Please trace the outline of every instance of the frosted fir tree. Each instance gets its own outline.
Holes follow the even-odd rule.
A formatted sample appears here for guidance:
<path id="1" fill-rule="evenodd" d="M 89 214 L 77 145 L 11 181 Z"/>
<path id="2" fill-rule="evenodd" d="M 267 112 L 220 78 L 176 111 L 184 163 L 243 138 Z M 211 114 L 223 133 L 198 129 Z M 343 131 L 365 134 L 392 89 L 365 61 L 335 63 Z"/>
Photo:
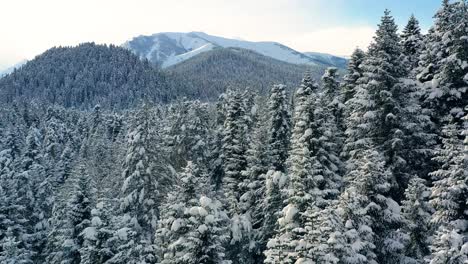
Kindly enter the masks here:
<path id="1" fill-rule="evenodd" d="M 227 215 L 222 211 L 220 202 L 206 197 L 207 187 L 206 183 L 208 178 L 199 171 L 195 164 L 189 162 L 182 173 L 180 174 L 179 183 L 175 190 L 169 194 L 169 198 L 162 210 L 162 216 L 156 232 L 156 242 L 158 259 L 158 263 L 166 264 L 189 263 L 197 264 L 200 263 L 231 263 L 226 260 L 224 245 L 228 242 L 227 230 L 229 222 Z"/>
<path id="2" fill-rule="evenodd" d="M 3 149 L 0 153 L 0 248 L 0 259 L 6 263 L 32 263 L 34 253 L 31 249 L 30 228 L 28 221 L 28 216 L 30 212 L 26 206 L 33 203 L 32 192 L 30 188 L 32 188 L 30 181 L 24 181 L 21 174 L 18 171 L 18 160 L 20 157 L 18 142 L 9 131 L 6 132 L 7 136 L 4 143 Z M 18 190 L 27 190 L 25 193 Z"/>
<path id="3" fill-rule="evenodd" d="M 240 198 L 247 190 L 246 188 L 240 189 L 245 178 L 242 172 L 246 169 L 247 164 L 246 157 L 246 147 L 245 130 L 246 132 L 245 108 L 240 93 L 234 92 L 231 92 L 227 98 L 226 117 L 223 130 L 222 151 L 223 170 L 224 174 L 223 183 L 223 188 L 229 207 L 229 211 L 230 215 L 239 214 L 240 212 L 239 204 Z"/>
<path id="4" fill-rule="evenodd" d="M 242 212 L 249 215 L 253 233 L 252 236 L 251 250 L 254 256 L 254 263 L 262 262 L 263 256 L 263 249 L 264 243 L 257 238 L 262 236 L 262 224 L 265 218 L 264 211 L 263 202 L 266 190 L 265 185 L 265 174 L 267 173 L 269 165 L 269 147 L 268 143 L 269 137 L 267 122 L 268 117 L 265 113 L 266 109 L 265 105 L 264 98 L 257 97 L 252 107 L 253 109 L 251 116 L 253 124 L 251 126 L 248 147 L 246 153 L 247 169 L 242 172 L 245 176 L 244 180 L 241 184 L 241 188 L 245 188 L 249 190 L 240 197 L 240 207 Z"/>
<path id="5" fill-rule="evenodd" d="M 6 235 L 0 242 L 2 250 L 0 252 L 0 263 L 9 264 L 30 264 L 34 263 L 32 260 L 31 252 L 23 247 L 21 245 L 21 241 L 18 241 L 11 233 L 11 231 L 7 231 Z"/>
<path id="6" fill-rule="evenodd" d="M 177 170 L 183 168 L 188 160 L 196 163 L 200 166 L 208 163 L 209 150 L 208 146 L 210 137 L 210 129 L 211 123 L 208 114 L 208 104 L 197 101 L 185 101 L 171 106 L 168 111 L 168 124 L 164 129 L 165 138 L 164 141 L 167 146 L 170 157 L 169 159 Z"/>
<path id="7" fill-rule="evenodd" d="M 284 207 L 283 203 L 285 199 L 285 191 L 287 188 L 287 175 L 279 171 L 269 170 L 265 176 L 265 193 L 263 201 L 260 203 L 262 208 L 262 213 L 263 217 L 261 225 L 260 232 L 258 236 L 260 240 L 260 249 L 263 253 L 267 248 L 267 244 L 269 240 L 273 237 L 278 229 L 278 218 L 281 217 L 283 207 Z"/>
<path id="8" fill-rule="evenodd" d="M 42 136 L 39 130 L 33 125 L 29 131 L 23 156 L 21 161 L 22 171 L 18 177 L 18 186 L 22 186 L 18 194 L 23 200 L 22 205 L 26 208 L 26 212 L 30 214 L 29 221 L 31 233 L 29 237 L 32 250 L 35 252 L 34 257 L 35 261 L 44 261 L 45 256 L 44 251 L 47 241 L 47 235 L 49 231 L 49 221 L 51 216 L 54 199 L 54 193 L 50 180 L 47 176 L 44 164 L 44 158 L 41 152 L 42 144 Z"/>
<path id="9" fill-rule="evenodd" d="M 360 84 L 356 89 L 356 94 L 347 104 L 350 110 L 350 114 L 347 120 L 346 141 L 344 150 L 347 157 L 351 158 L 368 145 L 375 145 L 383 155 L 387 167 L 391 172 L 392 196 L 398 203 L 403 198 L 403 194 L 411 177 L 419 172 L 429 158 L 431 146 L 434 141 L 434 137 L 431 133 L 431 123 L 427 112 L 418 103 L 417 85 L 405 78 L 406 71 L 402 61 L 402 51 L 396 25 L 388 9 L 384 15 L 369 50 L 365 60 L 361 66 L 363 70 L 363 77 L 359 80 Z"/>
<path id="10" fill-rule="evenodd" d="M 403 229 L 409 237 L 409 241 L 406 245 L 405 254 L 415 260 L 415 263 L 424 263 L 424 258 L 430 253 L 428 245 L 429 243 L 429 238 L 431 231 L 430 220 L 433 210 L 429 203 L 430 190 L 426 185 L 426 181 L 418 177 L 414 177 L 410 182 L 405 194 L 405 199 L 402 203 L 402 215 L 405 221 L 405 225 Z"/>
<path id="11" fill-rule="evenodd" d="M 254 248 L 252 238 L 253 238 L 252 221 L 249 208 L 245 206 L 247 204 L 243 201 L 249 193 L 249 179 L 245 172 L 247 168 L 247 144 L 249 136 L 246 134 L 248 130 L 249 122 L 246 112 L 246 104 L 240 92 L 230 92 L 227 97 L 225 112 L 226 117 L 223 127 L 223 136 L 221 152 L 221 156 L 223 172 L 222 188 L 227 204 L 228 214 L 231 219 L 231 239 L 228 254 L 228 258 L 233 258 L 238 259 L 239 263 L 252 263 L 255 254 L 253 252 Z"/>
<path id="12" fill-rule="evenodd" d="M 113 244 L 117 242 L 114 236 L 115 233 L 112 227 L 110 207 L 104 199 L 97 203 L 95 207 L 91 211 L 91 220 L 89 226 L 85 228 L 81 234 L 83 238 L 83 245 L 79 250 L 82 264 L 107 263 L 107 261 L 111 262 L 114 252 Z"/>
<path id="13" fill-rule="evenodd" d="M 467 80 L 468 68 L 465 66 L 467 62 L 466 58 L 468 53 L 468 44 L 466 37 L 468 34 L 468 18 L 466 5 L 465 1 L 456 1 L 452 3 L 448 0 L 444 0 L 441 9 L 435 14 L 435 24 L 431 29 L 427 37 L 426 46 L 421 58 L 421 66 L 418 72 L 417 78 L 423 85 L 425 92 L 424 102 L 434 113 L 433 117 L 437 122 L 445 120 L 445 116 L 451 114 L 461 123 L 460 119 L 464 114 L 463 108 L 468 98 Z M 445 123 L 440 123 L 441 128 Z"/>
<path id="14" fill-rule="evenodd" d="M 466 227 L 467 223 L 466 208 L 466 202 L 468 194 L 468 187 L 466 183 L 468 160 L 467 162 L 466 148 L 459 137 L 461 130 L 455 123 L 450 123 L 444 127 L 443 134 L 443 147 L 437 151 L 437 156 L 433 159 L 440 164 L 439 169 L 430 174 L 434 180 L 431 196 L 431 205 L 434 207 L 435 211 L 431 219 L 432 224 L 437 227 L 437 229 L 430 246 L 431 252 L 430 264 L 449 263 L 463 263 L 468 261 L 468 246 L 463 238 L 466 237 Z"/>
<path id="15" fill-rule="evenodd" d="M 342 258 L 346 244 L 344 233 L 344 228 L 342 219 L 339 214 L 338 201 L 336 200 L 330 202 L 330 204 L 325 208 L 321 210 L 314 210 L 308 215 L 309 219 L 308 223 L 314 223 L 306 226 L 307 231 L 306 238 L 309 250 L 308 253 L 308 258 L 317 263 L 331 264 L 342 263 Z"/>
<path id="16" fill-rule="evenodd" d="M 306 74 L 302 82 L 301 87 L 297 90 L 295 95 L 294 126 L 292 132 L 291 149 L 288 161 L 289 165 L 288 173 L 289 181 L 289 188 L 287 194 L 287 204 L 284 208 L 278 222 L 279 226 L 275 236 L 269 240 L 265 254 L 266 258 L 264 263 L 294 263 L 299 260 L 304 261 L 307 255 L 307 249 L 302 241 L 306 231 L 304 228 L 306 219 L 303 215 L 312 201 L 312 198 L 308 188 L 312 183 L 309 174 L 312 169 L 312 161 L 310 156 L 312 131 L 310 127 L 310 123 L 312 112 L 312 92 L 318 88 L 312 80 L 310 75 Z"/>
<path id="17" fill-rule="evenodd" d="M 342 248 L 334 252 L 342 261 L 342 263 L 350 264 L 353 263 L 376 263 L 375 244 L 375 234 L 371 227 L 372 223 L 372 220 L 367 211 L 367 206 L 369 202 L 368 198 L 360 193 L 356 187 L 350 186 L 340 195 L 338 212 L 342 220 L 341 226 L 339 225 L 334 227 L 334 232 L 342 233 L 343 244 Z"/>
<path id="18" fill-rule="evenodd" d="M 419 64 L 419 58 L 421 54 L 423 47 L 423 36 L 420 29 L 419 22 L 413 14 L 408 21 L 401 34 L 401 44 L 403 48 L 403 53 L 405 57 L 408 69 L 410 71 L 417 68 Z"/>
<path id="19" fill-rule="evenodd" d="M 290 134 L 291 132 L 291 117 L 290 117 L 288 100 L 284 85 L 274 85 L 271 90 L 268 101 L 268 144 L 268 150 L 270 158 L 269 165 L 269 169 L 276 171 L 285 172 L 286 168 L 286 162 L 288 155 Z"/>
<path id="20" fill-rule="evenodd" d="M 333 67 L 327 69 L 322 77 L 322 90 L 323 95 L 322 99 L 325 104 L 324 108 L 332 115 L 336 126 L 340 130 L 335 132 L 337 139 L 342 140 L 343 134 L 345 128 L 344 121 L 344 111 L 345 107 L 343 103 L 343 99 L 341 94 L 338 71 L 338 69 Z"/>
<path id="21" fill-rule="evenodd" d="M 127 150 L 127 154 L 123 166 L 123 183 L 121 188 L 122 194 L 122 198 L 120 207 L 123 217 L 122 227 L 133 235 L 127 236 L 129 245 L 126 249 L 121 252 L 123 261 L 126 257 L 131 261 L 151 263 L 155 260 L 151 249 L 158 218 L 161 194 L 161 188 L 170 183 L 169 175 L 165 166 L 157 152 L 154 145 L 155 141 L 152 121 L 153 121 L 149 107 L 145 106 L 138 111 L 135 116 L 128 135 Z M 139 259 L 134 259 L 136 255 Z"/>
<path id="22" fill-rule="evenodd" d="M 362 77 L 362 70 L 360 66 L 364 60 L 366 55 L 364 51 L 358 48 L 356 48 L 352 54 L 349 60 L 347 69 L 347 73 L 343 77 L 343 82 L 341 83 L 342 95 L 344 104 L 354 97 L 355 89 L 358 84 L 358 80 Z"/>
<path id="23" fill-rule="evenodd" d="M 405 237 L 400 231 L 402 224 L 399 205 L 389 197 L 388 193 L 390 189 L 389 178 L 389 172 L 384 165 L 383 156 L 376 151 L 375 148 L 369 147 L 363 151 L 350 161 L 354 163 L 353 169 L 349 171 L 347 176 L 350 180 L 349 186 L 341 198 L 341 209 L 344 212 L 343 217 L 345 228 L 345 235 L 347 242 L 343 259 L 347 259 L 347 263 L 360 263 L 359 261 L 366 263 L 405 263 L 406 258 L 403 254 Z"/>
<path id="24" fill-rule="evenodd" d="M 66 263 L 81 263 L 82 258 L 81 257 L 80 251 L 84 244 L 85 236 L 84 230 L 91 225 L 91 213 L 94 193 L 93 184 L 83 165 L 80 165 L 75 173 L 78 174 L 75 179 L 71 196 L 66 208 L 67 222 L 66 230 L 64 230 L 65 238 L 62 245 L 62 249 L 64 253 L 62 261 L 66 261 Z"/>

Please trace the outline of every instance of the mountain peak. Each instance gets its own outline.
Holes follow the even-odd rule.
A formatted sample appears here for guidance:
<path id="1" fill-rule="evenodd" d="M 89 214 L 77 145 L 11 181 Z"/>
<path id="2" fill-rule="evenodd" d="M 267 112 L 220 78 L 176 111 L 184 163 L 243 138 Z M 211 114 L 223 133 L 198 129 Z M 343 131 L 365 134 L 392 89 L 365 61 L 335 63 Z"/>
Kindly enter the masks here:
<path id="1" fill-rule="evenodd" d="M 141 58 L 145 58 L 154 64 L 165 68 L 182 62 L 188 59 L 218 47 L 225 48 L 240 48 L 250 50 L 258 53 L 262 55 L 293 64 L 299 64 L 342 67 L 342 65 L 334 65 L 335 60 L 328 59 L 331 55 L 325 54 L 324 59 L 317 53 L 312 56 L 297 51 L 280 43 L 268 41 L 255 42 L 237 39 L 233 39 L 210 35 L 204 32 L 196 31 L 186 33 L 174 32 L 168 32 L 156 33 L 149 36 L 138 36 L 126 42 L 123 46 L 130 50 Z"/>

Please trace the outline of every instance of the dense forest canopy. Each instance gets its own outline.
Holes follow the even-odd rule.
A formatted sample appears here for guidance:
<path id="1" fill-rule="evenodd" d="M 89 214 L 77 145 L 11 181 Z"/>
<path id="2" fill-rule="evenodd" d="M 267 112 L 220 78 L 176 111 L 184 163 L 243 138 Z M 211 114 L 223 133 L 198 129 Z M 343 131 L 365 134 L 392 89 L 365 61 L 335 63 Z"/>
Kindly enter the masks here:
<path id="1" fill-rule="evenodd" d="M 351 57 L 344 77 L 337 68 L 328 68 L 318 81 L 314 72 L 303 73 L 303 67 L 289 65 L 281 69 L 243 50 L 221 50 L 188 61 L 208 68 L 208 76 L 213 76 L 217 58 L 228 58 L 225 71 L 233 70 L 240 57 L 251 59 L 259 68 L 251 71 L 291 78 L 302 75 L 298 88 L 275 83 L 266 91 L 260 75 L 256 76 L 260 87 L 208 87 L 201 101 L 195 99 L 209 82 L 193 79 L 196 86 L 182 86 L 194 90 L 178 91 L 170 78 L 122 48 L 85 44 L 72 48 L 53 48 L 0 81 L 0 264 L 81 263 L 242 264 L 266 263 L 283 264 L 468 264 L 468 10 L 464 1 L 444 1 L 428 34 L 422 34 L 416 18 L 412 17 L 400 34 L 390 11 L 385 11 L 368 51 L 357 49 Z M 188 64 L 169 69 L 175 74 L 202 70 Z M 240 70 L 239 79 L 248 73 Z M 216 101 L 206 100 L 219 94 Z"/>

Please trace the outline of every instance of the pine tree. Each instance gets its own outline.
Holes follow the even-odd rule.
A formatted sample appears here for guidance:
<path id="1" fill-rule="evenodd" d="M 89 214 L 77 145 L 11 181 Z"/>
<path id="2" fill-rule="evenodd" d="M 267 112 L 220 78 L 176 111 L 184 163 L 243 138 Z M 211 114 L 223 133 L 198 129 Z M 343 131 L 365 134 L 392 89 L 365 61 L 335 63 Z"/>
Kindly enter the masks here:
<path id="1" fill-rule="evenodd" d="M 351 157 L 370 144 L 375 145 L 384 156 L 386 167 L 391 170 L 392 196 L 397 202 L 401 201 L 408 182 L 416 173 L 425 174 L 418 169 L 424 168 L 431 153 L 430 149 L 434 141 L 434 136 L 431 132 L 431 124 L 427 111 L 421 108 L 418 102 L 417 86 L 405 78 L 406 70 L 402 63 L 402 51 L 396 25 L 388 10 L 386 11 L 380 24 L 365 60 L 361 66 L 363 70 L 363 77 L 359 79 L 360 84 L 356 89 L 356 94 L 348 103 L 350 113 L 347 124 L 345 151 L 347 158 Z"/>
<path id="2" fill-rule="evenodd" d="M 271 90 L 268 102 L 268 119 L 269 117 L 268 126 L 268 150 L 270 158 L 269 165 L 269 169 L 276 171 L 285 172 L 286 166 L 286 161 L 288 156 L 290 132 L 290 115 L 287 97 L 284 85 L 274 85 Z"/>
<path id="3" fill-rule="evenodd" d="M 423 46 L 423 37 L 419 26 L 419 22 L 413 14 L 409 19 L 407 24 L 403 30 L 401 36 L 401 44 L 403 48 L 403 53 L 405 57 L 408 69 L 410 71 L 417 68 L 419 64 L 419 58 L 421 54 Z"/>
<path id="4" fill-rule="evenodd" d="M 21 175 L 19 172 L 19 164 L 20 154 L 19 143 L 17 139 L 11 132 L 9 128 L 6 132 L 7 135 L 4 142 L 2 151 L 0 151 L 0 257 L 1 263 L 33 263 L 33 251 L 31 250 L 30 229 L 28 221 L 30 215 L 26 210 L 26 206 L 33 201 L 27 198 L 26 195 L 32 196 L 32 191 L 22 192 L 18 190 L 26 190 L 32 185 L 21 185 L 27 182 L 22 181 Z"/>
<path id="5" fill-rule="evenodd" d="M 405 222 L 404 230 L 409 237 L 409 241 L 406 246 L 406 255 L 417 261 L 417 263 L 424 263 L 424 259 L 430 252 L 428 247 L 429 241 L 429 237 L 431 230 L 429 222 L 433 211 L 431 206 L 429 204 L 429 199 L 430 191 L 426 184 L 425 180 L 415 176 L 410 182 L 405 194 L 405 200 L 403 201 L 402 212 Z"/>
<path id="6" fill-rule="evenodd" d="M 122 227 L 133 235 L 128 236 L 128 248 L 121 250 L 120 255 L 114 258 L 124 262 L 128 257 L 128 261 L 139 261 L 149 263 L 153 263 L 154 259 L 151 248 L 154 235 L 154 230 L 157 225 L 162 188 L 170 183 L 169 175 L 166 168 L 157 152 L 154 145 L 155 141 L 151 113 L 149 108 L 146 106 L 137 112 L 128 135 L 127 154 L 123 166 L 122 200 L 120 208 L 123 215 L 123 220 Z"/>
<path id="7" fill-rule="evenodd" d="M 349 245 L 356 243 L 363 243 L 360 248 L 363 252 L 354 252 L 355 248 L 347 249 L 351 251 L 347 253 L 345 259 L 363 258 L 363 256 L 368 259 L 369 263 L 400 263 L 407 260 L 403 254 L 404 244 L 406 237 L 399 229 L 403 225 L 399 205 L 389 197 L 388 193 L 390 189 L 389 179 L 390 173 L 384 166 L 383 156 L 376 151 L 374 147 L 369 147 L 359 154 L 352 161 L 354 164 L 353 169 L 348 172 L 347 176 L 350 180 L 350 188 L 347 192 L 348 197 L 344 196 L 348 204 L 343 218 L 347 230 L 346 233 Z"/>
<path id="8" fill-rule="evenodd" d="M 89 226 L 84 229 L 82 233 L 83 237 L 83 245 L 80 249 L 81 263 L 84 264 L 105 263 L 109 260 L 111 260 L 114 254 L 112 246 L 113 230 L 111 229 L 112 225 L 110 219 L 109 204 L 104 200 L 97 203 L 95 207 L 91 211 L 91 221 Z"/>
<path id="9" fill-rule="evenodd" d="M 80 251 L 83 246 L 85 234 L 83 232 L 91 223 L 91 214 L 93 198 L 93 185 L 86 171 L 82 164 L 76 172 L 78 174 L 74 184 L 72 195 L 67 205 L 68 225 L 69 230 L 68 230 L 65 242 L 63 246 L 65 254 L 64 259 L 69 263 L 81 263 L 81 259 Z"/>
<path id="10" fill-rule="evenodd" d="M 312 184 L 309 174 L 312 169 L 312 161 L 310 156 L 312 131 L 310 125 L 312 110 L 312 92 L 318 88 L 307 73 L 302 82 L 301 87 L 297 90 L 295 95 L 294 126 L 292 132 L 291 145 L 291 149 L 288 162 L 289 164 L 289 187 L 286 207 L 282 211 L 277 232 L 275 236 L 267 244 L 268 249 L 265 253 L 266 256 L 265 263 L 296 263 L 296 261 L 304 261 L 307 254 L 307 249 L 303 247 L 301 240 L 306 232 L 304 228 L 306 219 L 303 215 L 312 200 L 308 187 Z"/>
<path id="11" fill-rule="evenodd" d="M 248 145 L 246 153 L 247 168 L 242 172 L 245 178 L 240 187 L 248 190 L 240 198 L 240 207 L 242 212 L 249 215 L 253 233 L 251 242 L 249 247 L 253 255 L 253 263 L 263 262 L 263 248 L 266 243 L 265 240 L 261 240 L 263 230 L 262 225 L 265 217 L 264 212 L 263 202 L 266 190 L 265 185 L 265 176 L 268 170 L 270 158 L 268 141 L 269 137 L 265 110 L 263 98 L 257 97 L 252 106 L 250 117 L 252 124 L 249 130 Z"/>
<path id="12" fill-rule="evenodd" d="M 437 156 L 434 158 L 440 165 L 439 169 L 430 174 L 434 179 L 431 196 L 431 203 L 436 212 L 432 215 L 431 222 L 438 228 L 430 246 L 432 254 L 430 264 L 449 263 L 463 263 L 467 261 L 467 250 L 468 246 L 463 238 L 466 234 L 466 225 L 467 221 L 466 210 L 466 202 L 468 194 L 468 187 L 466 183 L 466 179 L 468 175 L 467 164 L 468 166 L 466 151 L 460 138 L 460 127 L 454 121 L 445 126 L 443 132 L 443 147 L 437 151 Z"/>
<path id="13" fill-rule="evenodd" d="M 468 34 L 468 15 L 465 1 L 456 1 L 452 3 L 448 1 L 444 0 L 442 7 L 435 16 L 435 24 L 428 33 L 426 44 L 426 49 L 423 51 L 421 65 L 417 78 L 423 85 L 425 92 L 424 102 L 433 112 L 433 119 L 441 127 L 446 124 L 440 122 L 446 120 L 445 116 L 451 114 L 461 123 L 460 119 L 464 114 L 463 107 L 468 99 L 467 84 L 467 79 L 468 69 L 465 65 L 468 52 L 468 43 L 465 38 Z"/>
<path id="14" fill-rule="evenodd" d="M 159 263 L 166 264 L 191 263 L 196 264 L 227 263 L 225 260 L 224 246 L 228 238 L 226 231 L 228 220 L 227 215 L 221 211 L 221 205 L 218 201 L 211 199 L 204 195 L 208 178 L 199 171 L 195 164 L 189 161 L 183 173 L 180 174 L 180 184 L 174 191 L 169 194 L 169 198 L 162 211 L 162 219 L 159 223 L 156 233 L 157 254 L 159 259 Z"/>
<path id="15" fill-rule="evenodd" d="M 45 258 L 45 251 L 47 240 L 47 235 L 49 231 L 49 222 L 52 211 L 52 206 L 54 202 L 54 193 L 50 179 L 46 173 L 44 165 L 44 158 L 41 152 L 42 144 L 42 136 L 39 130 L 33 125 L 29 130 L 26 140 L 26 144 L 21 163 L 22 171 L 19 176 L 18 186 L 21 186 L 18 196 L 24 200 L 20 204 L 25 207 L 27 213 L 30 214 L 29 223 L 29 233 L 30 231 L 29 242 L 34 253 L 34 262 L 42 262 Z"/>
<path id="16" fill-rule="evenodd" d="M 246 168 L 247 164 L 246 157 L 246 149 L 245 132 L 246 128 L 245 117 L 245 110 L 240 93 L 233 92 L 229 94 L 224 125 L 222 145 L 222 155 L 224 175 L 223 182 L 223 187 L 228 203 L 230 207 L 229 211 L 230 215 L 240 214 L 239 202 L 242 195 L 247 191 L 245 188 L 240 189 L 244 180 L 244 176 L 242 173 Z"/>
<path id="17" fill-rule="evenodd" d="M 365 52 L 358 48 L 356 48 L 348 61 L 347 74 L 343 76 L 343 81 L 341 85 L 343 99 L 343 103 L 346 104 L 350 99 L 354 97 L 355 89 L 358 84 L 358 80 L 363 76 L 363 72 L 360 66 L 364 60 L 366 55 Z"/>
<path id="18" fill-rule="evenodd" d="M 209 116 L 207 115 L 208 109 L 208 104 L 197 101 L 184 101 L 170 107 L 168 119 L 169 124 L 165 131 L 166 137 L 165 141 L 169 149 L 170 160 L 174 166 L 175 169 L 183 168 L 188 160 L 196 163 L 200 166 L 206 164 L 208 157 L 208 142 L 210 134 L 209 127 L 211 126 Z"/>
<path id="19" fill-rule="evenodd" d="M 228 257 L 237 259 L 239 263 L 252 263 L 255 254 L 252 245 L 253 234 L 251 212 L 246 204 L 243 200 L 249 192 L 248 186 L 250 181 L 245 172 L 247 168 L 247 148 L 249 125 L 250 120 L 246 113 L 246 103 L 240 92 L 230 92 L 227 97 L 226 112 L 226 117 L 223 128 L 222 152 L 223 170 L 223 189 L 228 208 L 228 214 L 231 219 L 231 245 L 228 252 Z"/>

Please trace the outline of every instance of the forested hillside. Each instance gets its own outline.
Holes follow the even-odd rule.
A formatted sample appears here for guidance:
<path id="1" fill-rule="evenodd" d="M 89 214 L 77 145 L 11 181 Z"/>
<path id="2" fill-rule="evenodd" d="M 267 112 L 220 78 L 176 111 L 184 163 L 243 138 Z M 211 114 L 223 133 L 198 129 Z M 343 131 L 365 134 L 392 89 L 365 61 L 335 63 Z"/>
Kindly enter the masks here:
<path id="1" fill-rule="evenodd" d="M 38 56 L 10 74 L 0 79 L 0 103 L 11 103 L 15 101 L 24 101 L 28 102 L 32 100 L 46 104 L 58 104 L 66 107 L 85 108 L 89 109 L 98 103 L 107 108 L 125 108 L 140 103 L 144 99 L 156 102 L 167 102 L 175 95 L 169 90 L 164 75 L 146 61 L 142 61 L 130 52 L 120 47 L 99 45 L 92 43 L 87 43 L 74 47 L 55 47 Z"/>
<path id="2" fill-rule="evenodd" d="M 258 85 L 250 88 L 229 85 L 229 81 L 221 80 L 226 90 L 203 79 L 190 79 L 197 92 L 185 95 L 207 99 L 221 93 L 214 102 L 180 98 L 164 103 L 172 97 L 160 90 L 160 73 L 119 48 L 85 44 L 79 47 L 85 53 L 76 57 L 70 48 L 53 49 L 1 80 L 0 135 L 0 263 L 167 264 L 423 264 L 466 264 L 468 259 L 468 10 L 464 1 L 449 2 L 444 0 L 427 35 L 422 35 L 417 19 L 413 16 L 400 34 L 390 11 L 385 11 L 368 51 L 356 49 L 349 62 L 346 74 L 341 77 L 338 68 L 328 68 L 318 81 L 301 67 L 288 66 L 287 71 L 277 70 L 273 63 L 244 50 L 220 49 L 191 59 L 206 61 L 198 63 L 229 80 L 232 73 L 253 78 L 240 63 L 238 58 L 249 58 L 256 65 L 251 74 L 259 74 Z M 199 73 L 188 61 L 169 70 L 182 82 Z M 261 82 L 261 74 L 294 85 L 293 76 L 302 75 L 291 99 L 286 85 Z M 102 87 L 81 97 L 73 92 L 81 86 Z M 103 52 L 94 63 L 83 59 L 84 54 L 98 50 Z M 108 53 L 114 49 L 127 61 L 134 60 L 132 68 Z M 137 104 L 139 98 L 161 99 Z M 78 77 L 96 81 L 88 86 Z M 173 95 L 183 91 L 169 88 Z"/>
<path id="3" fill-rule="evenodd" d="M 290 91 L 299 85 L 303 74 L 308 70 L 315 80 L 319 80 L 326 67 L 291 64 L 273 59 L 259 54 L 249 50 L 234 48 L 218 48 L 211 51 L 206 52 L 181 63 L 175 65 L 164 70 L 172 81 L 174 91 L 179 95 L 184 95 L 190 98 L 196 98 L 213 101 L 228 88 L 235 89 L 240 87 L 249 89 L 263 95 L 265 95 L 273 84 L 281 83 L 286 85 Z"/>

